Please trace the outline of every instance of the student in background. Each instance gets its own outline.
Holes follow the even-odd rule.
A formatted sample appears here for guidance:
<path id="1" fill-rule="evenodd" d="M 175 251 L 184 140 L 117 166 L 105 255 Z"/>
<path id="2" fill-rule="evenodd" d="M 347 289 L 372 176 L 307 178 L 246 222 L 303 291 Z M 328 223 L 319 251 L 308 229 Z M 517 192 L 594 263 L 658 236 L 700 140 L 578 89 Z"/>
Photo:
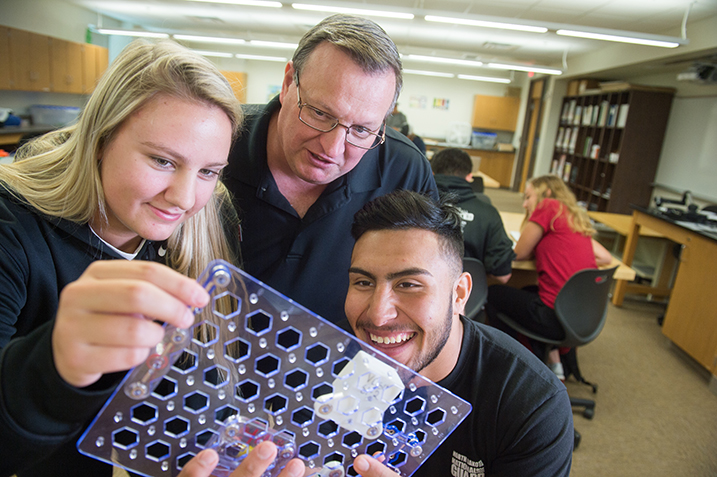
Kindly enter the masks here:
<path id="1" fill-rule="evenodd" d="M 416 472 L 415 476 L 483 475 L 552 477 L 569 475 L 574 439 L 572 413 L 566 389 L 550 371 L 524 347 L 503 333 L 461 316 L 471 291 L 471 275 L 462 271 L 463 242 L 460 215 L 456 207 L 411 191 L 397 191 L 372 201 L 356 214 L 352 231 L 355 242 L 349 272 L 350 284 L 345 306 L 348 320 L 358 338 L 473 404 L 473 411 L 428 458 Z M 363 477 L 396 476 L 393 472 L 368 456 L 358 456 L 353 466 Z"/>
<path id="2" fill-rule="evenodd" d="M 465 255 L 482 261 L 488 275 L 503 283 L 508 281 L 512 272 L 511 262 L 515 257 L 512 247 L 512 242 L 507 235 L 499 213 L 492 205 L 480 199 L 472 189 L 469 181 L 472 170 L 472 161 L 466 152 L 458 148 L 447 148 L 434 154 L 431 160 L 431 165 L 436 183 L 440 192 L 455 194 L 455 205 L 459 208 L 463 222 L 463 232 L 465 247 Z"/>
<path id="3" fill-rule="evenodd" d="M 579 270 L 609 264 L 612 258 L 609 252 L 595 240 L 591 238 L 595 231 L 586 212 L 577 205 L 575 197 L 560 178 L 554 175 L 547 175 L 530 179 L 526 185 L 523 206 L 527 211 L 520 237 L 515 247 L 516 260 L 527 260 L 534 257 L 538 274 L 538 291 L 518 289 L 503 285 L 494 285 L 489 287 L 486 311 L 491 324 L 514 336 L 516 332 L 500 321 L 497 312 L 504 313 L 531 330 L 549 338 L 558 340 L 564 338 L 564 331 L 558 322 L 553 308 L 556 296 L 568 279 Z M 549 366 L 560 377 L 564 377 L 557 350 L 551 353 Z M 543 343 L 531 342 L 533 352 L 542 359 L 544 352 Z"/>
<path id="4" fill-rule="evenodd" d="M 404 113 L 400 112 L 398 109 L 398 103 L 394 103 L 393 109 L 391 113 L 386 120 L 386 125 L 406 136 L 408 135 L 409 131 L 409 127 L 407 119 Z"/>
<path id="5" fill-rule="evenodd" d="M 74 443 L 113 392 L 127 370 L 143 362 L 165 333 L 160 322 L 186 328 L 196 320 L 189 307 L 204 307 L 210 297 L 194 279 L 215 257 L 239 263 L 237 220 L 225 188 L 218 180 L 241 120 L 240 106 L 226 80 L 208 60 L 172 42 L 153 44 L 138 40 L 126 47 L 103 76 L 76 124 L 47 134 L 21 147 L 14 163 L 0 166 L 0 397 L 0 475 L 52 477 L 70 475 L 112 476 L 112 466 L 78 453 Z M 200 458 L 190 468 L 206 467 Z M 205 452 L 210 466 L 216 456 Z"/>
<path id="6" fill-rule="evenodd" d="M 426 145 L 422 138 L 414 133 L 412 128 L 409 124 L 407 136 L 416 146 L 422 153 L 425 157 L 427 150 Z"/>

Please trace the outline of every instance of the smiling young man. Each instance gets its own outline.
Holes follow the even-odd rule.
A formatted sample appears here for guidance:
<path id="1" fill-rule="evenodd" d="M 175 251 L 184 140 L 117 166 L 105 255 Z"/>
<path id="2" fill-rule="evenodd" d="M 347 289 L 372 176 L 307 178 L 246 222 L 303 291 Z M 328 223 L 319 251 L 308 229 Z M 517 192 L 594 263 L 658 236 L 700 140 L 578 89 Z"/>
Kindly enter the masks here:
<path id="1" fill-rule="evenodd" d="M 397 189 L 408 189 L 437 194 L 429 163 L 408 139 L 384 124 L 402 88 L 401 63 L 396 46 L 381 28 L 371 20 L 345 15 L 335 15 L 325 19 L 304 35 L 291 61 L 286 65 L 279 95 L 267 104 L 245 106 L 245 130 L 234 144 L 223 179 L 233 196 L 242 221 L 242 252 L 247 272 L 332 322 L 344 320 L 343 302 L 348 284 L 345 272 L 350 260 L 352 243 L 350 229 L 353 215 L 368 201 Z"/>
<path id="2" fill-rule="evenodd" d="M 349 270 L 349 289 L 345 304 L 347 318 L 356 335 L 388 355 L 470 402 L 473 411 L 418 470 L 416 476 L 480 475 L 503 476 L 569 476 L 573 445 L 572 411 L 566 389 L 550 370 L 524 347 L 504 333 L 460 316 L 470 294 L 472 283 L 470 275 L 462 271 L 463 243 L 460 214 L 457 208 L 411 191 L 398 191 L 369 202 L 355 217 L 351 233 L 356 240 Z M 376 471 L 372 469 L 360 474 L 366 476 L 388 475 L 382 470 Z"/>

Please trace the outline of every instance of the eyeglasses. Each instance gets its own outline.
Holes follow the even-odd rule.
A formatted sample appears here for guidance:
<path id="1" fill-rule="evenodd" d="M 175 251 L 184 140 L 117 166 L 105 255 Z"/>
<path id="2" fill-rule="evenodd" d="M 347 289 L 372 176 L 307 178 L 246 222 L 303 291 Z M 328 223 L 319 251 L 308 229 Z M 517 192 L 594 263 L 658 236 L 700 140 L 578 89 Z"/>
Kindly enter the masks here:
<path id="1" fill-rule="evenodd" d="M 297 75 L 296 79 L 299 114 L 300 121 L 311 128 L 321 132 L 329 132 L 340 125 L 346 129 L 346 142 L 354 146 L 362 149 L 369 150 L 374 148 L 385 142 L 385 122 L 374 132 L 362 126 L 354 125 L 348 126 L 341 124 L 337 118 L 321 110 L 301 101 L 300 94 L 299 84 Z M 376 133 L 380 130 L 380 134 Z"/>

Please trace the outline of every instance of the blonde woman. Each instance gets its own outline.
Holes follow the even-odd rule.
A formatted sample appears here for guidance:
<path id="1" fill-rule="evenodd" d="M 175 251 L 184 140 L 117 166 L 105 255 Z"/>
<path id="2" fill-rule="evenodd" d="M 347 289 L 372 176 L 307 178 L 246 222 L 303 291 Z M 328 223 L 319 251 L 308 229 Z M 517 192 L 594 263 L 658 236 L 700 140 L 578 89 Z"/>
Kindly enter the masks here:
<path id="1" fill-rule="evenodd" d="M 528 329 L 552 339 L 563 339 L 564 333 L 554 314 L 554 302 L 558 293 L 567 280 L 577 271 L 610 263 L 612 258 L 609 252 L 595 240 L 591 238 L 595 231 L 592 227 L 586 212 L 577 205 L 575 197 L 559 177 L 551 174 L 530 179 L 526 185 L 523 206 L 527 211 L 520 237 L 515 247 L 516 260 L 526 260 L 535 258 L 538 280 L 537 294 L 534 290 L 522 290 L 503 285 L 494 285 L 489 288 L 486 310 L 491 324 L 515 336 L 515 332 L 499 320 L 497 313 L 504 313 L 520 323 Z M 551 368 L 560 377 L 564 377 L 557 352 L 551 354 Z M 540 343 L 531 343 L 534 352 L 542 359 L 543 351 Z"/>
<path id="2" fill-rule="evenodd" d="M 130 44 L 113 63 L 94 91 L 76 124 L 48 134 L 21 148 L 13 164 L 0 166 L 0 424 L 0 475 L 113 475 L 111 466 L 78 454 L 74 442 L 113 391 L 126 370 L 144 361 L 150 348 L 164 337 L 160 321 L 187 328 L 195 321 L 188 308 L 205 306 L 209 296 L 194 280 L 211 259 L 222 258 L 238 263 L 237 221 L 224 187 L 218 180 L 241 122 L 240 107 L 228 83 L 209 61 L 172 42 L 153 44 L 140 41 Z M 210 450 L 188 465 L 187 475 L 208 475 L 217 459 Z"/>

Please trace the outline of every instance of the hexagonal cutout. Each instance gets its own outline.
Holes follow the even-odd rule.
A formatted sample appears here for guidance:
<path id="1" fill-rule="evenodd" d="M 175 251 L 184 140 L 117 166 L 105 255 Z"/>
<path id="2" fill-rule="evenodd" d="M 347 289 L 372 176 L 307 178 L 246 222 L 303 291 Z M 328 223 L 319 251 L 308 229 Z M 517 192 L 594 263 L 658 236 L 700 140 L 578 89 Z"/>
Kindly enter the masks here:
<path id="1" fill-rule="evenodd" d="M 334 436 L 338 433 L 339 425 L 332 420 L 328 420 L 321 422 L 318 426 L 317 430 L 317 434 L 325 438 L 329 438 Z"/>
<path id="2" fill-rule="evenodd" d="M 395 419 L 384 426 L 384 431 L 387 436 L 392 437 L 398 434 L 403 432 L 406 427 L 406 423 L 400 419 Z"/>
<path id="3" fill-rule="evenodd" d="M 184 350 L 180 356 L 173 365 L 173 368 L 177 371 L 182 374 L 187 374 L 196 369 L 197 367 L 197 354 L 191 351 Z"/>
<path id="4" fill-rule="evenodd" d="M 325 465 L 328 463 L 335 462 L 339 464 L 343 465 L 345 458 L 344 454 L 343 454 L 339 452 L 333 452 L 325 457 L 323 463 Z"/>
<path id="5" fill-rule="evenodd" d="M 446 413 L 443 409 L 437 408 L 428 413 L 425 420 L 426 424 L 431 426 L 435 426 L 439 425 L 445 421 Z"/>
<path id="6" fill-rule="evenodd" d="M 407 401 L 404 406 L 404 410 L 406 414 L 411 416 L 415 416 L 421 413 L 425 408 L 426 402 L 422 397 L 416 396 Z"/>
<path id="7" fill-rule="evenodd" d="M 330 399 L 333 395 L 333 386 L 329 384 L 324 382 L 312 388 L 312 400 L 322 402 Z"/>
<path id="8" fill-rule="evenodd" d="M 208 368 L 204 371 L 204 383 L 214 388 L 219 388 L 227 384 L 229 380 L 229 370 L 221 365 L 216 365 Z"/>
<path id="9" fill-rule="evenodd" d="M 195 414 L 205 411 L 209 408 L 209 396 L 202 392 L 196 391 L 189 394 L 185 395 L 183 400 L 184 404 L 184 409 Z"/>
<path id="10" fill-rule="evenodd" d="M 302 338 L 302 333 L 298 330 L 293 327 L 289 327 L 276 333 L 276 346 L 286 351 L 291 351 L 295 349 L 300 346 Z"/>
<path id="11" fill-rule="evenodd" d="M 279 394 L 274 394 L 264 400 L 264 410 L 269 414 L 275 416 L 285 411 L 287 407 L 288 403 L 288 399 L 286 397 Z"/>
<path id="12" fill-rule="evenodd" d="M 171 452 L 171 446 L 170 444 L 160 440 L 158 440 L 150 443 L 145 446 L 145 454 L 147 459 L 159 462 L 166 459 L 170 456 Z"/>
<path id="13" fill-rule="evenodd" d="M 312 459 L 318 456 L 320 451 L 321 446 L 317 442 L 310 441 L 301 445 L 298 452 L 299 456 L 306 460 Z"/>
<path id="14" fill-rule="evenodd" d="M 112 442 L 115 447 L 126 450 L 130 449 L 137 445 L 139 441 L 139 433 L 133 429 L 126 427 L 117 430 L 112 433 Z"/>
<path id="15" fill-rule="evenodd" d="M 220 423 L 224 423 L 229 417 L 240 414 L 240 410 L 230 405 L 226 405 L 216 409 L 214 413 L 214 418 L 215 422 Z"/>
<path id="16" fill-rule="evenodd" d="M 335 377 L 344 379 L 350 377 L 354 372 L 354 364 L 352 360 L 346 357 L 343 357 L 333 363 L 332 368 L 332 375 Z M 338 376 L 343 372 L 344 373 L 342 376 Z"/>
<path id="17" fill-rule="evenodd" d="M 206 347 L 218 341 L 218 326 L 205 320 L 204 320 L 194 326 L 193 329 L 194 336 L 192 341 L 202 347 Z"/>
<path id="18" fill-rule="evenodd" d="M 291 421 L 295 424 L 300 427 L 305 427 L 309 425 L 313 422 L 314 418 L 314 413 L 313 409 L 304 406 L 293 412 L 291 416 Z"/>
<path id="19" fill-rule="evenodd" d="M 190 426 L 190 422 L 186 419 L 180 416 L 175 416 L 165 421 L 164 426 L 164 431 L 166 435 L 176 438 L 181 437 L 185 435 L 189 432 Z"/>
<path id="20" fill-rule="evenodd" d="M 356 431 L 352 431 L 344 435 L 342 439 L 342 443 L 346 448 L 352 449 L 358 447 L 362 442 L 363 437 L 360 433 Z"/>
<path id="21" fill-rule="evenodd" d="M 224 350 L 225 356 L 230 360 L 237 363 L 242 361 L 248 357 L 249 357 L 251 350 L 251 344 L 247 341 L 240 338 L 236 338 L 225 343 Z"/>
<path id="22" fill-rule="evenodd" d="M 337 411 L 345 415 L 349 415 L 355 413 L 358 409 L 360 401 L 359 399 L 353 396 L 345 396 L 339 400 L 336 406 Z"/>
<path id="23" fill-rule="evenodd" d="M 301 369 L 296 369 L 286 374 L 284 378 L 284 384 L 287 388 L 292 390 L 297 391 L 304 388 L 308 384 L 309 377 L 308 373 Z"/>
<path id="24" fill-rule="evenodd" d="M 394 453 L 389 456 L 388 463 L 395 467 L 400 467 L 407 462 L 408 455 L 403 451 L 401 450 Z"/>
<path id="25" fill-rule="evenodd" d="M 272 323 L 273 319 L 271 314 L 270 314 L 260 309 L 246 315 L 246 323 L 245 327 L 247 331 L 257 336 L 260 336 L 270 331 L 272 327 Z"/>
<path id="26" fill-rule="evenodd" d="M 250 380 L 246 380 L 236 385 L 236 396 L 240 401 L 245 402 L 249 402 L 257 398 L 259 394 L 260 389 L 260 385 Z"/>
<path id="27" fill-rule="evenodd" d="M 219 435 L 214 430 L 210 429 L 205 429 L 204 431 L 198 432 L 195 436 L 195 445 L 200 448 L 205 448 L 206 444 L 208 443 L 212 436 Z"/>
<path id="28" fill-rule="evenodd" d="M 176 460 L 177 468 L 179 470 L 183 469 L 183 467 L 197 454 L 190 452 L 189 452 L 179 455 Z"/>
<path id="29" fill-rule="evenodd" d="M 225 320 L 233 319 L 235 317 L 240 314 L 241 306 L 242 302 L 241 298 L 228 291 L 226 291 L 213 297 L 212 304 L 212 310 L 214 314 Z"/>
<path id="30" fill-rule="evenodd" d="M 142 425 L 146 425 L 151 423 L 157 420 L 158 412 L 158 408 L 151 404 L 143 403 L 131 408 L 130 413 L 132 421 L 133 421 Z"/>
<path id="31" fill-rule="evenodd" d="M 376 454 L 377 453 L 384 453 L 387 447 L 386 443 L 385 443 L 381 441 L 377 441 L 372 443 L 366 447 L 365 452 L 368 455 L 372 456 Z"/>
<path id="32" fill-rule="evenodd" d="M 255 360 L 255 369 L 256 373 L 261 375 L 265 377 L 269 377 L 274 375 L 278 373 L 281 364 L 281 360 L 273 355 L 269 354 L 265 354 Z"/>
<path id="33" fill-rule="evenodd" d="M 153 396 L 161 400 L 166 400 L 176 395 L 177 393 L 177 382 L 173 379 L 169 377 L 164 376 L 152 393 Z"/>
<path id="34" fill-rule="evenodd" d="M 307 348 L 305 354 L 305 360 L 315 366 L 321 365 L 328 361 L 329 353 L 330 351 L 328 347 L 321 343 L 317 343 Z"/>

